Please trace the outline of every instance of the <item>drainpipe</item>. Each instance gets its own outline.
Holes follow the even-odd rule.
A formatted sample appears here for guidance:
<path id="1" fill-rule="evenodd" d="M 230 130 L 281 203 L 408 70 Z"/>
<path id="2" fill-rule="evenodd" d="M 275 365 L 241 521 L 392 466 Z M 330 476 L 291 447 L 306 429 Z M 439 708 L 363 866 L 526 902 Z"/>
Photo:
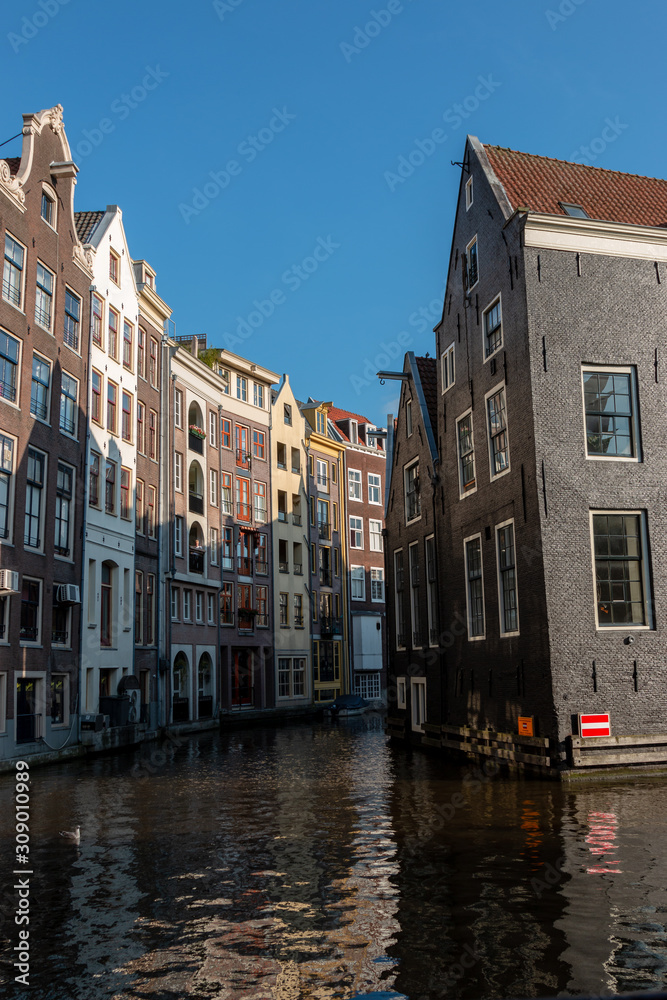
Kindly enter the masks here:
<path id="1" fill-rule="evenodd" d="M 218 723 L 220 724 L 222 693 L 222 668 L 220 606 L 220 597 L 222 592 L 223 576 L 222 551 L 222 544 L 224 527 L 222 490 L 223 474 L 222 423 L 223 404 L 218 404 L 218 416 L 217 437 L 219 448 L 219 468 L 218 491 L 219 517 L 219 535 L 218 556 L 220 575 L 220 587 L 218 591 L 216 616 L 217 624 L 217 649 L 216 660 L 218 664 L 217 677 Z"/>
<path id="2" fill-rule="evenodd" d="M 84 623 L 83 618 L 86 557 L 85 559 L 87 513 L 89 494 L 90 415 L 89 400 L 89 392 L 90 374 L 92 363 L 92 338 L 89 328 L 87 365 L 85 376 L 86 399 L 85 412 L 86 425 L 85 444 L 85 452 L 83 458 L 83 500 L 82 523 L 81 568 L 80 574 L 81 586 L 80 592 L 81 596 L 79 636 L 79 687 L 77 705 L 79 713 L 77 727 L 77 742 L 80 742 L 80 726 L 81 708 L 84 701 L 82 697 L 82 686 L 85 684 L 83 650 Z M 96 286 L 91 285 L 89 292 L 89 315 L 92 315 L 93 294 Z M 88 637 L 88 621 L 85 621 L 85 633 Z M 88 611 L 88 620 L 91 612 Z"/>

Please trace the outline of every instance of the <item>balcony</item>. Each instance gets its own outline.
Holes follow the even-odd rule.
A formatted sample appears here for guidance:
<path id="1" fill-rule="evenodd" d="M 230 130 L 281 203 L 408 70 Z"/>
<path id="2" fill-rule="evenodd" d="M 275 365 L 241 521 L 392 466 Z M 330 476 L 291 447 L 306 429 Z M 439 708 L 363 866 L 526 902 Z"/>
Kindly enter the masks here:
<path id="1" fill-rule="evenodd" d="M 189 510 L 190 512 L 202 515 L 204 511 L 204 496 L 190 490 L 189 495 Z"/>
<path id="2" fill-rule="evenodd" d="M 204 551 L 198 548 L 194 548 L 189 550 L 189 570 L 191 573 L 204 574 Z"/>
<path id="3" fill-rule="evenodd" d="M 203 439 L 197 435 L 189 431 L 188 438 L 188 443 L 189 449 L 197 453 L 198 454 L 203 455 Z"/>
<path id="4" fill-rule="evenodd" d="M 297 526 L 301 526 L 302 524 L 302 520 L 301 515 L 297 513 L 293 513 L 292 516 L 292 521 L 293 525 Z"/>
<path id="5" fill-rule="evenodd" d="M 318 521 L 318 534 L 319 538 L 327 540 L 331 538 L 331 524 L 327 521 Z"/>
<path id="6" fill-rule="evenodd" d="M 26 641 L 34 642 L 37 641 L 39 634 L 39 630 L 37 626 L 33 626 L 21 625 L 20 630 L 20 639 Z"/>
<path id="7" fill-rule="evenodd" d="M 342 634 L 342 619 L 328 616 L 320 616 L 320 633 L 322 637 Z"/>

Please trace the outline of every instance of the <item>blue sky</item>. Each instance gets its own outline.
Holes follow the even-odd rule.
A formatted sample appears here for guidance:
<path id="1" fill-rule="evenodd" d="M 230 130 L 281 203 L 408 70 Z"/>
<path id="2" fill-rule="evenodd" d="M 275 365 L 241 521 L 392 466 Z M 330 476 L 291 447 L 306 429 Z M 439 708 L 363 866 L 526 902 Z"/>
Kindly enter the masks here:
<path id="1" fill-rule="evenodd" d="M 660 2 L 604 0 L 478 0 L 474 5 L 432 0 L 196 0 L 186 3 L 117 0 L 112 6 L 93 0 L 18 0 L 3 11 L 2 59 L 8 81 L 0 115 L 0 142 L 20 131 L 22 114 L 62 103 L 66 129 L 80 173 L 76 196 L 77 210 L 121 206 L 131 253 L 156 268 L 159 292 L 173 308 L 177 334 L 206 333 L 210 345 L 225 346 L 279 373 L 289 371 L 296 395 L 329 399 L 382 425 L 396 404 L 396 382 L 381 387 L 373 374 L 379 367 L 401 367 L 403 351 L 432 352 L 449 251 L 460 170 L 449 162 L 461 159 L 467 131 L 486 142 L 565 159 L 584 155 L 597 166 L 653 176 L 667 176 L 664 118 L 664 44 L 667 10 Z M 617 125 L 613 142 L 601 140 L 608 118 Z M 20 140 L 2 147 L 1 155 L 18 155 Z"/>

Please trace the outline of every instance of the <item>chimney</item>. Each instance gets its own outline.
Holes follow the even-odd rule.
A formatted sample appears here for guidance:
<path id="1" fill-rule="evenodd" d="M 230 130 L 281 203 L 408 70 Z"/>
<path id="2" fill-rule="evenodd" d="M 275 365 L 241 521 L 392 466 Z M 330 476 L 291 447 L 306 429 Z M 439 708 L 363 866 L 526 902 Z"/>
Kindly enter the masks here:
<path id="1" fill-rule="evenodd" d="M 198 357 L 198 344 L 199 346 L 198 337 L 194 335 L 191 342 L 191 352 L 195 358 Z"/>

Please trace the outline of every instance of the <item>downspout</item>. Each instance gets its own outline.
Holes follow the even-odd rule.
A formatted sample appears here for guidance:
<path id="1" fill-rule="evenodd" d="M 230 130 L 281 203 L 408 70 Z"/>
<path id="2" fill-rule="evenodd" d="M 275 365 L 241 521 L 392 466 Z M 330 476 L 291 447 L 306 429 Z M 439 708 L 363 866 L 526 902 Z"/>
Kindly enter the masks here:
<path id="1" fill-rule="evenodd" d="M 83 673 L 83 644 L 84 626 L 83 615 L 84 599 L 86 532 L 89 491 L 90 420 L 89 393 L 90 374 L 92 363 L 92 338 L 89 325 L 87 363 L 85 379 L 86 395 L 85 417 L 86 421 L 85 452 L 83 459 L 83 494 L 81 565 L 80 577 L 81 583 L 80 623 L 79 630 L 79 687 L 77 703 L 78 711 L 77 742 L 80 742 L 80 727 L 81 709 L 84 702 L 82 695 L 82 686 L 85 680 Z M 92 316 L 93 284 L 89 292 L 89 316 Z M 84 624 L 88 636 L 88 621 Z M 91 612 L 88 608 L 88 620 Z"/>
<path id="2" fill-rule="evenodd" d="M 218 713 L 218 723 L 220 719 L 222 707 L 222 664 L 220 606 L 220 599 L 222 592 L 223 577 L 222 546 L 224 526 L 223 515 L 223 459 L 222 436 L 222 418 L 223 408 L 222 404 L 218 404 L 218 419 L 217 436 L 219 448 L 219 471 L 218 492 L 219 514 L 219 542 L 217 555 L 220 569 L 220 587 L 218 591 L 216 619 L 217 623 L 217 654 L 216 659 L 218 663 L 217 677 Z"/>

